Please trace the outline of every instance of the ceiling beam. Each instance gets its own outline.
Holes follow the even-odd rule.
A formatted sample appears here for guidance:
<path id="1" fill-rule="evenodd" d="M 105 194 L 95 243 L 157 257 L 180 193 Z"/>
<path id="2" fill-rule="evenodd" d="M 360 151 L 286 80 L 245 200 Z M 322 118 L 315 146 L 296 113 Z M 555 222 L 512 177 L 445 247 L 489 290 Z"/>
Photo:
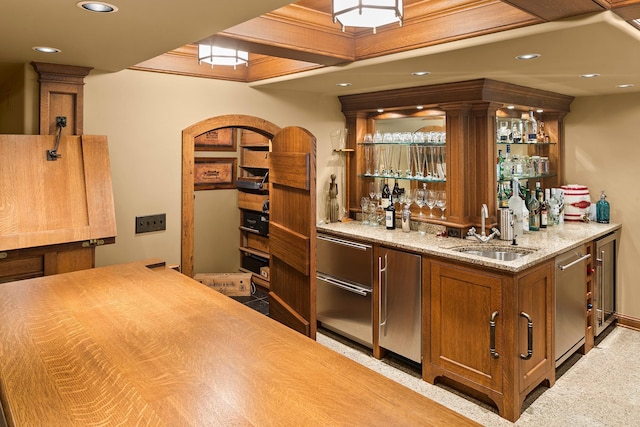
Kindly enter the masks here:
<path id="1" fill-rule="evenodd" d="M 590 13 L 605 11 L 607 8 L 597 4 L 598 0 L 564 0 L 560 1 L 556 0 L 538 0 L 534 1 L 528 0 L 501 0 L 504 2 L 531 14 L 545 21 L 552 21 L 570 17 Z"/>

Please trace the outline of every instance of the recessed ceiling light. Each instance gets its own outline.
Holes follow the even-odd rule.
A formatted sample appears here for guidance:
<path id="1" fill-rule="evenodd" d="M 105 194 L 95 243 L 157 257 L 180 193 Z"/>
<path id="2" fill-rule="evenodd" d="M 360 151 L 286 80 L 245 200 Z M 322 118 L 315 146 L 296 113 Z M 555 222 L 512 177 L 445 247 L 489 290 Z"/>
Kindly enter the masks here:
<path id="1" fill-rule="evenodd" d="M 104 13 L 110 13 L 117 12 L 118 8 L 114 5 L 102 2 L 90 1 L 82 1 L 77 3 L 77 6 L 83 9 L 91 12 Z"/>
<path id="2" fill-rule="evenodd" d="M 419 110 L 422 110 L 424 108 L 423 105 L 419 105 L 415 107 Z"/>
<path id="3" fill-rule="evenodd" d="M 601 75 L 596 73 L 593 73 L 589 74 L 585 74 L 579 76 L 582 78 L 594 78 L 599 76 Z"/>
<path id="4" fill-rule="evenodd" d="M 629 88 L 634 86 L 634 84 L 619 84 L 617 85 L 616 86 L 616 87 L 621 88 Z"/>
<path id="5" fill-rule="evenodd" d="M 346 87 L 351 86 L 351 83 L 345 82 L 341 83 L 337 83 L 336 85 L 340 87 Z"/>
<path id="6" fill-rule="evenodd" d="M 376 110 L 378 111 L 376 112 L 380 113 L 384 112 L 384 109 L 380 108 Z"/>
<path id="7" fill-rule="evenodd" d="M 509 105 L 508 104 L 507 109 L 513 109 L 516 107 L 513 105 Z"/>
<path id="8" fill-rule="evenodd" d="M 537 109 L 536 112 L 539 113 L 543 113 L 544 110 L 542 109 Z"/>
<path id="9" fill-rule="evenodd" d="M 516 56 L 516 59 L 523 60 L 527 60 L 536 59 L 540 57 L 541 57 L 541 55 L 536 53 L 531 53 L 529 54 L 525 54 Z"/>
<path id="10" fill-rule="evenodd" d="M 428 75 L 431 73 L 427 71 L 418 71 L 416 72 L 415 72 L 410 73 L 414 76 L 423 76 Z"/>
<path id="11" fill-rule="evenodd" d="M 35 46 L 37 47 L 33 47 L 32 49 L 38 52 L 45 53 L 57 53 L 61 52 L 61 50 L 56 48 L 43 46 Z"/>

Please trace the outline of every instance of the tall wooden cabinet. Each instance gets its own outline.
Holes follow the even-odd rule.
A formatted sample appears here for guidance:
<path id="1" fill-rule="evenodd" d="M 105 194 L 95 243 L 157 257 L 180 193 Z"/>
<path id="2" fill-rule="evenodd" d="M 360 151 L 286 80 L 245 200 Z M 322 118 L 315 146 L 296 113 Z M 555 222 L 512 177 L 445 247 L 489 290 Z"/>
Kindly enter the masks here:
<path id="1" fill-rule="evenodd" d="M 360 198 L 368 193 L 367 186 L 370 181 L 366 176 L 366 161 L 361 142 L 367 133 L 375 134 L 377 122 L 402 117 L 428 117 L 434 114 L 445 116 L 446 130 L 446 183 L 436 184 L 447 193 L 447 220 L 426 220 L 446 225 L 451 236 L 461 236 L 472 226 L 480 226 L 481 205 L 487 204 L 489 212 L 488 226 L 497 224 L 497 188 L 496 161 L 498 153 L 496 119 L 510 111 L 527 112 L 531 109 L 543 111 L 541 116 L 551 137 L 557 144 L 549 156 L 556 174 L 542 184 L 548 186 L 562 184 L 563 176 L 562 153 L 563 121 L 573 97 L 486 79 L 469 81 L 342 96 L 340 100 L 348 131 L 347 148 L 355 149 L 355 158 L 350 163 L 347 173 L 349 191 L 348 207 L 352 215 L 360 210 Z"/>
<path id="2" fill-rule="evenodd" d="M 270 140 L 266 137 L 254 131 L 243 129 L 238 129 L 240 133 L 240 171 L 237 182 L 238 194 L 238 205 L 240 209 L 240 267 L 242 271 L 253 273 L 253 282 L 265 288 L 269 288 L 270 271 L 269 226 L 269 162 Z"/>

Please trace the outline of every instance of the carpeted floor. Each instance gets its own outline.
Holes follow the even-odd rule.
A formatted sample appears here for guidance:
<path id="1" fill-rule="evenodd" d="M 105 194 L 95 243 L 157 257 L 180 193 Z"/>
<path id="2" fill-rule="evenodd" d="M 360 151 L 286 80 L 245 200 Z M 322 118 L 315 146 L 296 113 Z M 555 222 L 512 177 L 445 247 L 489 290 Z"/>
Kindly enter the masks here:
<path id="1" fill-rule="evenodd" d="M 552 388 L 538 387 L 525 402 L 523 413 L 515 424 L 500 417 L 494 409 L 455 391 L 438 385 L 431 385 L 420 378 L 419 367 L 394 359 L 375 360 L 369 350 L 347 341 L 328 331 L 320 330 L 317 335 L 318 342 L 474 420 L 486 426 L 569 426 L 573 427 L 602 426 L 620 427 L 625 426 L 640 426 L 640 332 L 621 327 L 614 327 L 586 356 L 574 356 L 558 369 L 556 383 Z"/>

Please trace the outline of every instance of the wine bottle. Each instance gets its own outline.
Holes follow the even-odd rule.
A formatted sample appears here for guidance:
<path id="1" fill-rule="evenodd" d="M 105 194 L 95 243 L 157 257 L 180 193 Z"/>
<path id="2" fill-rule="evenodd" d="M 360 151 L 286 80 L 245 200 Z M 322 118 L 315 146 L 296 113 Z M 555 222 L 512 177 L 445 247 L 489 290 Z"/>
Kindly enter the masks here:
<path id="1" fill-rule="evenodd" d="M 385 179 L 383 186 L 381 194 L 381 204 L 382 208 L 386 209 L 391 201 L 390 196 L 391 198 L 391 194 L 388 183 Z"/>
<path id="2" fill-rule="evenodd" d="M 390 194 L 388 198 L 389 203 L 385 210 L 385 218 L 386 228 L 389 230 L 395 230 L 396 226 L 395 206 L 392 200 L 392 195 Z"/>
<path id="3" fill-rule="evenodd" d="M 399 202 L 401 191 L 397 181 L 397 180 L 398 179 L 394 180 L 394 185 L 392 191 L 392 204 Z"/>
<path id="4" fill-rule="evenodd" d="M 542 189 L 539 180 L 536 184 L 535 194 L 537 198 L 540 205 L 539 212 L 539 227 L 542 229 L 547 229 L 548 219 L 547 217 L 548 213 L 546 202 L 545 203 L 544 193 Z"/>
<path id="5" fill-rule="evenodd" d="M 540 205 L 538 199 L 535 197 L 535 193 L 531 192 L 527 187 L 526 194 L 526 204 L 529 211 L 529 231 L 538 231 L 540 228 L 540 219 L 539 215 Z"/>

